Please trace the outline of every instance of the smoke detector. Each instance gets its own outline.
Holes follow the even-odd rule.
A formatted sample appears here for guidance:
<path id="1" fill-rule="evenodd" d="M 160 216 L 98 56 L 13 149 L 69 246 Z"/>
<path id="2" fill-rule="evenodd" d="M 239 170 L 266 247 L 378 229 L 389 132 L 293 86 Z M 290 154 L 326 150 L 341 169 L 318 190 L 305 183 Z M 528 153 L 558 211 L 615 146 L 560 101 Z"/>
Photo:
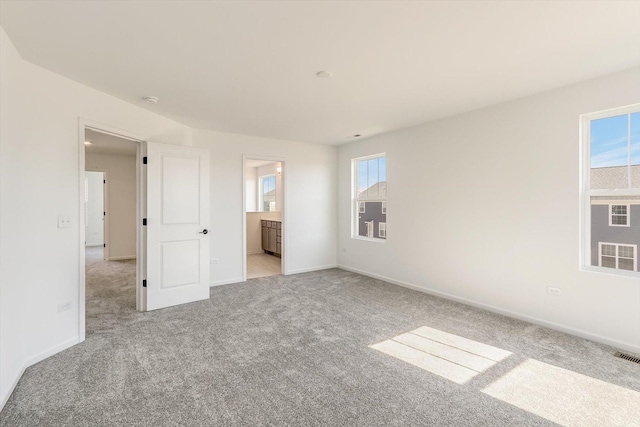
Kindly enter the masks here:
<path id="1" fill-rule="evenodd" d="M 158 103 L 159 99 L 158 97 L 152 96 L 146 96 L 142 98 L 144 101 L 150 104 L 154 104 Z"/>

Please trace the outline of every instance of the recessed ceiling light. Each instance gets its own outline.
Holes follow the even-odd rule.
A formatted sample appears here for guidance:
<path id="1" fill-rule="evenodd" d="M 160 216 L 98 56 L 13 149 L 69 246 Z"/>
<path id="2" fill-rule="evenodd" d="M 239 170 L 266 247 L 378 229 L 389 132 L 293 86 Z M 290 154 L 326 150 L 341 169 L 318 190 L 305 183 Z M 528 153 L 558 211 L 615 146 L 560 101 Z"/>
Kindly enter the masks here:
<path id="1" fill-rule="evenodd" d="M 93 144 L 89 141 L 85 141 L 84 144 L 85 146 L 89 146 Z"/>
<path id="2" fill-rule="evenodd" d="M 316 76 L 320 78 L 328 78 L 332 77 L 332 73 L 328 71 L 320 71 L 316 73 Z"/>
<path id="3" fill-rule="evenodd" d="M 152 96 L 146 96 L 142 98 L 144 101 L 150 104 L 154 104 L 158 103 L 159 99 L 158 97 Z"/>

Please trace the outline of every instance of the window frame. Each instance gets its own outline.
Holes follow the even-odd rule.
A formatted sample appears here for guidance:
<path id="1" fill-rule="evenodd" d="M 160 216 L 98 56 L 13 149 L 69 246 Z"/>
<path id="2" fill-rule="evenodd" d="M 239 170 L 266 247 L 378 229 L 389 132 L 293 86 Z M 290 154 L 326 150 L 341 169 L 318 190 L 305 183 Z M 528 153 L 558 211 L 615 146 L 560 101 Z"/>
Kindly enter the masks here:
<path id="1" fill-rule="evenodd" d="M 631 204 L 609 204 L 609 226 L 616 227 L 630 227 L 630 214 Z M 613 214 L 613 206 L 626 206 L 626 214 Z M 620 217 L 625 217 L 626 221 L 625 224 L 617 224 L 613 223 L 613 215 Z"/>
<path id="2" fill-rule="evenodd" d="M 637 249 L 637 245 L 633 244 L 618 243 L 604 242 L 598 242 L 598 266 L 605 269 L 610 270 L 626 272 L 633 272 L 637 269 L 638 263 L 637 265 L 638 256 Z M 620 246 L 633 248 L 634 254 L 634 258 L 622 257 L 624 259 L 633 259 L 633 270 L 620 269 L 619 266 L 620 255 L 619 254 L 619 248 Z M 616 246 L 616 252 L 615 256 L 616 266 L 615 268 L 606 267 L 602 267 L 602 246 L 605 245 Z"/>
<path id="3" fill-rule="evenodd" d="M 591 197 L 600 196 L 614 197 L 619 196 L 640 196 L 640 188 L 614 189 L 590 189 L 591 158 L 590 125 L 592 121 L 615 116 L 636 113 L 640 112 L 640 103 L 629 105 L 580 115 L 579 119 L 580 175 L 580 204 L 579 215 L 580 239 L 579 270 L 634 278 L 640 277 L 640 272 L 615 269 L 600 266 L 600 258 L 598 258 L 598 266 L 591 265 Z M 630 206 L 628 212 L 630 215 Z"/>
<path id="4" fill-rule="evenodd" d="M 275 195 L 274 199 L 275 207 L 277 207 L 277 179 L 276 174 L 269 174 L 265 175 L 258 176 L 258 212 L 273 212 L 277 210 L 275 208 L 274 211 L 268 210 L 270 211 L 264 211 L 264 179 L 267 178 L 274 177 L 274 187 Z"/>
<path id="5" fill-rule="evenodd" d="M 388 194 L 388 158 L 386 152 L 357 157 L 351 159 L 351 233 L 351 238 L 357 240 L 361 240 L 380 243 L 385 243 L 387 239 L 385 238 L 363 236 L 359 235 L 359 214 L 364 212 L 360 212 L 360 202 L 365 202 L 369 201 L 374 202 L 383 202 L 386 211 L 386 205 Z M 363 199 L 358 198 L 358 161 L 375 159 L 377 158 L 385 158 L 387 161 L 387 166 L 385 171 L 386 175 L 386 181 L 387 185 L 386 189 L 387 193 L 386 197 L 367 197 Z"/>

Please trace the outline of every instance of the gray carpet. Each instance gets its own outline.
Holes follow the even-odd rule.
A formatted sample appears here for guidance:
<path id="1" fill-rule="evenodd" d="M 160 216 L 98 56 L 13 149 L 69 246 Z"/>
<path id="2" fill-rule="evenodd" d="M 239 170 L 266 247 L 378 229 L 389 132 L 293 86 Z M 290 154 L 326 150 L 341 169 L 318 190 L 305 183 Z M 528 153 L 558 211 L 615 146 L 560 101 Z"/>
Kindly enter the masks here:
<path id="1" fill-rule="evenodd" d="M 93 256 L 88 262 L 87 341 L 28 368 L 0 416 L 1 426 L 178 426 L 536 426 L 557 425 L 551 409 L 536 406 L 536 389 L 527 386 L 527 375 L 520 370 L 531 360 L 560 369 L 570 377 L 557 376 L 576 390 L 570 400 L 586 397 L 600 386 L 613 388 L 613 395 L 601 397 L 605 404 L 602 408 L 580 408 L 598 419 L 609 409 L 617 414 L 604 414 L 612 425 L 638 425 L 637 408 L 616 408 L 616 393 L 625 393 L 621 401 L 640 397 L 640 365 L 612 357 L 613 348 L 337 269 L 289 276 L 274 276 L 211 289 L 210 300 L 147 313 L 134 312 L 133 262 L 102 263 Z M 370 347 L 422 326 L 502 349 L 512 354 L 461 385 Z M 522 391 L 515 393 L 499 380 L 522 380 Z M 505 401 L 515 396 L 534 409 L 525 410 Z M 543 391 L 551 401 L 557 401 L 552 388 Z M 565 425 L 585 425 L 584 421 L 568 420 Z M 593 381 L 596 387 L 581 387 L 582 381 Z M 501 387 L 507 398 L 497 398 Z"/>

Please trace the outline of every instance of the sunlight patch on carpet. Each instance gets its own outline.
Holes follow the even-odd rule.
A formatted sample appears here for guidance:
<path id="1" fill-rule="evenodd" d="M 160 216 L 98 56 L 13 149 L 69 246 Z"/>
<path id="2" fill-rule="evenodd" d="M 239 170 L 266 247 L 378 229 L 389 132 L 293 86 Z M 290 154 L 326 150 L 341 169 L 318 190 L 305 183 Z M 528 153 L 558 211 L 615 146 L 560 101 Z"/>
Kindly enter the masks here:
<path id="1" fill-rule="evenodd" d="M 640 393 L 626 388 L 532 359 L 528 359 L 483 389 L 483 393 L 564 426 L 623 426 L 640 425 Z"/>
<path id="2" fill-rule="evenodd" d="M 459 384 L 463 384 L 512 354 L 505 350 L 425 326 L 370 346 L 370 348 L 377 350 L 410 364 Z"/>

